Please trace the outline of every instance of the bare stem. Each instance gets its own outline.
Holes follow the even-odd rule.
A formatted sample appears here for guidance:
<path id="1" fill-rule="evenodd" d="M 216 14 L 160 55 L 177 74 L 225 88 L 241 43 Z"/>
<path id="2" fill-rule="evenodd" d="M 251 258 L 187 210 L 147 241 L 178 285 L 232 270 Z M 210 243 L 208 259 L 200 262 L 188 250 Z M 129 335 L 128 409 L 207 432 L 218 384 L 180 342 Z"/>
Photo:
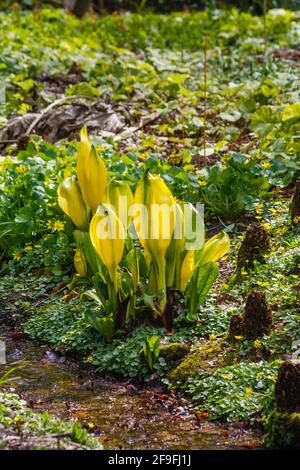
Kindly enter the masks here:
<path id="1" fill-rule="evenodd" d="M 208 42 L 208 35 L 209 34 L 205 33 L 204 54 L 204 118 L 203 139 L 204 160 L 204 162 L 205 166 L 207 164 L 206 151 L 206 138 L 207 112 L 207 84 L 208 64 L 207 58 Z"/>

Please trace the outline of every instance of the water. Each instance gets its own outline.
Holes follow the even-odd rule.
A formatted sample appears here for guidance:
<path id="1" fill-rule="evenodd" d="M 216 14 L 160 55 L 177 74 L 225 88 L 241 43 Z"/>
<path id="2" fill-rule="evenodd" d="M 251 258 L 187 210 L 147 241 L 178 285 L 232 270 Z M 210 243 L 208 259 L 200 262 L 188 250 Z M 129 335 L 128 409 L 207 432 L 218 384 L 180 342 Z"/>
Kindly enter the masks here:
<path id="1" fill-rule="evenodd" d="M 17 372 L 18 377 L 13 384 L 16 392 L 20 394 L 35 411 L 46 411 L 65 419 L 77 418 L 91 428 L 100 439 L 105 449 L 160 449 L 171 450 L 181 449 L 185 450 L 200 449 L 251 449 L 259 447 L 262 438 L 258 432 L 245 429 L 241 426 L 215 424 L 197 419 L 194 413 L 188 410 L 186 401 L 171 394 L 167 394 L 160 388 L 146 388 L 136 387 L 129 383 L 106 378 L 93 374 L 79 365 L 51 352 L 48 348 L 27 340 L 15 333 L 8 335 L 6 340 L 7 350 L 7 369 L 16 362 L 24 367 Z"/>

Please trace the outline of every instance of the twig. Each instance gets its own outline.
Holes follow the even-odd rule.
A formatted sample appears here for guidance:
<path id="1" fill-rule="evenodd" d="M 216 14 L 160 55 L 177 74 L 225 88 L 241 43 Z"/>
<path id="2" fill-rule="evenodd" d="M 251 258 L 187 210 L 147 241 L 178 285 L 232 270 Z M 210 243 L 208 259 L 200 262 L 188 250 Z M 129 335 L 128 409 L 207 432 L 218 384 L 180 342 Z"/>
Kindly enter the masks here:
<path id="1" fill-rule="evenodd" d="M 52 103 L 47 107 L 43 110 L 41 112 L 34 120 L 30 125 L 24 135 L 26 137 L 28 137 L 36 126 L 40 121 L 50 110 L 56 106 L 65 102 L 71 98 L 75 98 L 73 97 L 65 97 L 57 100 Z"/>

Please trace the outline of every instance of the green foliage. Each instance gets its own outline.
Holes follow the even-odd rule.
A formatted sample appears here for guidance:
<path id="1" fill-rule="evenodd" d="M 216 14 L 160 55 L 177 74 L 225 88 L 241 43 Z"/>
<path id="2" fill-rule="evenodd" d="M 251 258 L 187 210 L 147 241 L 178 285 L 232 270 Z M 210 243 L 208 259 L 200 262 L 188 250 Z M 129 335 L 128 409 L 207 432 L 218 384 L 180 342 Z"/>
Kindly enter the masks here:
<path id="1" fill-rule="evenodd" d="M 85 317 L 89 324 L 95 328 L 109 343 L 111 342 L 115 332 L 115 321 L 112 313 L 106 316 L 99 316 L 98 312 L 88 310 L 88 311 L 85 312 Z"/>
<path id="2" fill-rule="evenodd" d="M 151 370 L 152 370 L 154 365 L 158 359 L 160 351 L 160 338 L 154 335 L 150 337 L 150 338 L 146 336 L 145 339 L 145 343 L 143 347 L 143 353 L 146 361 L 150 369 Z"/>
<path id="3" fill-rule="evenodd" d="M 246 155 L 238 154 L 233 154 L 227 162 L 226 166 L 218 163 L 208 168 L 204 173 L 206 185 L 201 193 L 204 202 L 212 213 L 226 219 L 235 217 L 244 212 L 253 210 L 255 206 L 267 190 L 269 185 L 261 167 L 254 159 L 249 159 Z"/>
<path id="4" fill-rule="evenodd" d="M 34 244 L 42 237 L 47 234 L 54 233 L 58 234 L 64 227 L 64 223 L 60 220 L 61 216 L 60 210 L 55 203 L 57 183 L 68 165 L 68 157 L 63 163 L 58 154 L 58 149 L 38 138 L 34 138 L 25 151 L 19 152 L 17 158 L 8 157 L 0 161 L 0 216 L 1 220 L 0 227 L 0 256 L 15 256 L 18 260 L 22 254 L 22 250 L 26 247 L 27 251 L 31 250 Z M 62 147 L 61 151 L 66 150 Z"/>
<path id="5" fill-rule="evenodd" d="M 188 387 L 189 392 L 198 409 L 208 412 L 212 419 L 224 419 L 228 421 L 234 421 L 240 419 L 247 421 L 264 412 L 270 408 L 273 402 L 273 393 L 274 383 L 276 379 L 276 373 L 280 365 L 280 361 L 275 361 L 270 363 L 266 362 L 253 363 L 245 362 L 221 368 L 210 374 L 200 374 L 199 378 L 193 380 Z"/>
<path id="6" fill-rule="evenodd" d="M 5 427 L 15 430 L 18 434 L 22 432 L 23 436 L 36 436 L 62 434 L 69 435 L 69 439 L 73 442 L 86 446 L 91 449 L 103 449 L 98 440 L 89 435 L 87 431 L 83 429 L 80 423 L 76 421 L 65 422 L 58 418 L 46 413 L 39 414 L 28 408 L 25 401 L 20 399 L 17 395 L 12 393 L 0 392 L 0 423 Z"/>
<path id="7" fill-rule="evenodd" d="M 214 262 L 210 262 L 202 266 L 197 268 L 193 275 L 189 284 L 185 295 L 185 300 L 188 313 L 187 314 L 187 318 L 192 321 L 197 319 L 198 315 L 198 311 L 200 306 L 205 300 L 210 289 L 218 276 L 219 272 L 218 265 Z"/>

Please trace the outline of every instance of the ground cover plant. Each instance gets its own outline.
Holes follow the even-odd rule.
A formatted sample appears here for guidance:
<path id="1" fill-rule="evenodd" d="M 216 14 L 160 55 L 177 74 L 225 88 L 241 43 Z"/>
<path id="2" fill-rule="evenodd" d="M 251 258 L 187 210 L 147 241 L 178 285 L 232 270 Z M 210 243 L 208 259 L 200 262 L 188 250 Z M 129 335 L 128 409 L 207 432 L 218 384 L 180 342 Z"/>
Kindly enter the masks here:
<path id="1" fill-rule="evenodd" d="M 286 358 L 296 358 L 300 327 L 299 295 L 300 227 L 299 191 L 300 157 L 299 51 L 300 19 L 299 11 L 270 9 L 265 18 L 234 9 L 218 10 L 212 6 L 208 11 L 170 14 L 132 13 L 77 18 L 57 8 L 0 10 L 1 29 L 0 72 L 4 98 L 0 100 L 0 264 L 1 323 L 59 351 L 102 373 L 128 379 L 135 383 L 160 381 L 170 388 L 185 393 L 200 420 L 239 421 L 262 427 L 276 407 L 274 393 L 278 370 Z M 168 226 L 163 215 L 142 217 L 121 210 L 120 195 L 128 204 L 164 204 L 175 209 Z M 249 295 L 263 300 L 270 324 L 253 338 L 249 333 Z M 183 227 L 188 214 L 192 218 L 199 241 L 175 238 L 175 227 Z M 3 393 L 3 419 L 9 427 L 15 417 L 5 418 L 7 409 L 20 399 Z M 117 227 L 118 237 L 100 238 L 99 231 L 105 218 L 109 231 Z M 149 240 L 143 237 L 147 225 L 156 227 L 158 237 Z M 28 422 L 46 420 L 22 409 Z M 72 425 L 53 422 L 53 426 L 64 426 L 72 434 Z M 266 238 L 265 245 L 255 240 L 257 233 Z M 196 203 L 204 205 L 202 214 L 195 210 Z M 260 300 L 254 309 L 264 311 Z M 250 249 L 245 240 L 255 239 Z M 85 445 L 88 438 L 85 434 L 80 443 Z"/>

